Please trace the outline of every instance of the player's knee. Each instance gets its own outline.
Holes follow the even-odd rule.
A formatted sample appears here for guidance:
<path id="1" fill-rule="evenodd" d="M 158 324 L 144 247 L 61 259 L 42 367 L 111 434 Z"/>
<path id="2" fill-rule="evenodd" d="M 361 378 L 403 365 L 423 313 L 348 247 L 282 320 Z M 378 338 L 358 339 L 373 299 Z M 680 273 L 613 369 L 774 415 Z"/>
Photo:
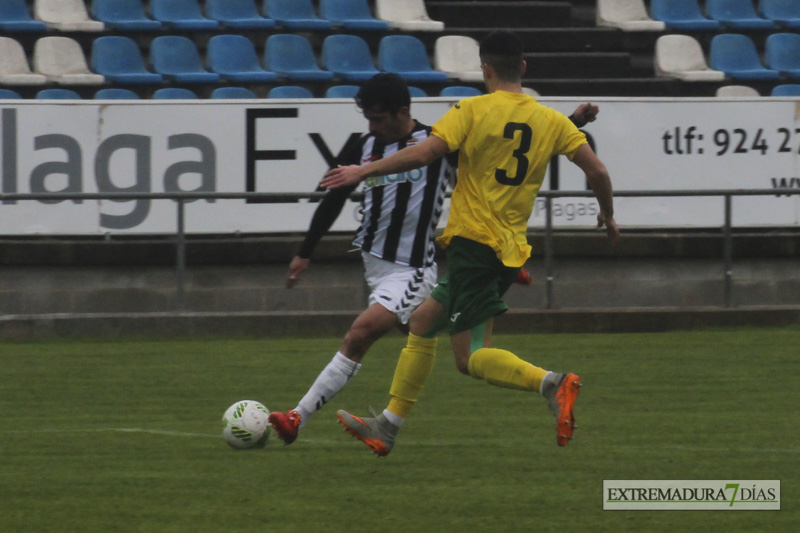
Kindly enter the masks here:
<path id="1" fill-rule="evenodd" d="M 367 328 L 354 327 L 349 330 L 344 339 L 342 345 L 342 352 L 346 354 L 349 358 L 359 363 L 363 357 L 375 340 L 374 333 Z"/>

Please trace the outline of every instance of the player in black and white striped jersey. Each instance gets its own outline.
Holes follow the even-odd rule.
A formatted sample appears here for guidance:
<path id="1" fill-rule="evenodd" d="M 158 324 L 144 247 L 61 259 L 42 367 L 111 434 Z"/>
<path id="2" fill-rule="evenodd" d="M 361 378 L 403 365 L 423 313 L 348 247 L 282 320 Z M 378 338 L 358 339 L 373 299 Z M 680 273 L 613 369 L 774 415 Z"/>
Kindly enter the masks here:
<path id="1" fill-rule="evenodd" d="M 289 445 L 311 416 L 338 393 L 359 370 L 363 357 L 372 344 L 390 330 L 407 324 L 411 311 L 427 298 L 437 281 L 434 235 L 442 211 L 448 180 L 449 167 L 445 159 L 438 159 L 426 167 L 405 173 L 374 178 L 364 185 L 363 219 L 353 244 L 361 249 L 365 268 L 365 278 L 371 291 L 368 307 L 354 321 L 342 342 L 340 348 L 295 408 L 287 412 L 272 412 L 269 419 L 281 439 Z M 420 143 L 430 135 L 430 128 L 414 120 L 410 113 L 410 96 L 405 80 L 396 74 L 381 73 L 368 80 L 357 93 L 356 102 L 369 124 L 369 132 L 345 152 L 337 163 L 341 165 L 362 164 L 390 155 L 408 146 Z M 309 229 L 299 251 L 290 264 L 286 287 L 292 288 L 309 267 L 313 250 L 335 221 L 355 187 L 331 190 L 327 193 L 316 210 Z"/>

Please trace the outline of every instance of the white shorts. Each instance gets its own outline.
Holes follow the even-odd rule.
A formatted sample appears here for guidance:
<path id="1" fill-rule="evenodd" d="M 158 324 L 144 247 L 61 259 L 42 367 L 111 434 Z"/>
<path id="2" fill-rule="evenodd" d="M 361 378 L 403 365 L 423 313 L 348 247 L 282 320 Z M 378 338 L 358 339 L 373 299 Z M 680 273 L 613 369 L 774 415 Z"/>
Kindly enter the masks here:
<path id="1" fill-rule="evenodd" d="M 412 311 L 424 301 L 430 294 L 438 279 L 436 264 L 426 267 L 413 267 L 401 265 L 378 258 L 366 252 L 362 252 L 365 269 L 365 278 L 371 292 L 369 296 L 369 306 L 378 303 L 397 316 L 403 324 L 407 324 Z"/>

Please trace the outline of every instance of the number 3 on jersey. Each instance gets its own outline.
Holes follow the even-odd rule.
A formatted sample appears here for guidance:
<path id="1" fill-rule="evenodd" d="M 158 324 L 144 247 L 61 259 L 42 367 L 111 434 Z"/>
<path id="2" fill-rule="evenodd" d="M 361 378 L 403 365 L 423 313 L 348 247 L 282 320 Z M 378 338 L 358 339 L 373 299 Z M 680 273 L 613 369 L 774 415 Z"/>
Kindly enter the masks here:
<path id="1" fill-rule="evenodd" d="M 512 177 L 508 176 L 506 170 L 497 168 L 495 171 L 495 178 L 500 184 L 512 186 L 517 186 L 521 185 L 527 173 L 529 162 L 525 154 L 528 152 L 531 146 L 532 135 L 532 131 L 529 125 L 524 123 L 508 122 L 504 129 L 504 138 L 510 139 L 514 139 L 516 132 L 520 132 L 519 146 L 512 152 L 512 156 L 517 160 L 517 168 L 516 175 Z"/>

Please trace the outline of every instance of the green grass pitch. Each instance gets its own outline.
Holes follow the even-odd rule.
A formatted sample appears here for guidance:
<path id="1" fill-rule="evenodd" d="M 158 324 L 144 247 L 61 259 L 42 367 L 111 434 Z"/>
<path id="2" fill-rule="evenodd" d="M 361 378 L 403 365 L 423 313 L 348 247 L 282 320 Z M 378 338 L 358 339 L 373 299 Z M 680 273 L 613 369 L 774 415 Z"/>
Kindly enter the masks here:
<path id="1" fill-rule="evenodd" d="M 543 367 L 580 373 L 584 384 L 576 409 L 579 427 L 574 440 L 564 449 L 556 445 L 554 423 L 544 401 L 537 395 L 493 387 L 456 372 L 447 340 L 442 338 L 435 370 L 389 457 L 379 459 L 341 430 L 334 417 L 337 408 L 364 414 L 366 405 L 384 408 L 396 360 L 405 338 L 394 334 L 375 344 L 360 374 L 312 420 L 295 444 L 286 447 L 274 440 L 263 450 L 233 451 L 220 438 L 222 412 L 234 401 L 253 398 L 278 411 L 292 408 L 339 346 L 339 338 L 0 342 L 0 532 L 212 532 L 235 531 L 320 532 L 560 532 L 797 531 L 800 527 L 800 413 L 800 327 L 695 331 L 657 334 L 497 335 L 493 343 Z M 782 511 L 602 511 L 603 479 L 727 479 L 782 479 Z"/>

